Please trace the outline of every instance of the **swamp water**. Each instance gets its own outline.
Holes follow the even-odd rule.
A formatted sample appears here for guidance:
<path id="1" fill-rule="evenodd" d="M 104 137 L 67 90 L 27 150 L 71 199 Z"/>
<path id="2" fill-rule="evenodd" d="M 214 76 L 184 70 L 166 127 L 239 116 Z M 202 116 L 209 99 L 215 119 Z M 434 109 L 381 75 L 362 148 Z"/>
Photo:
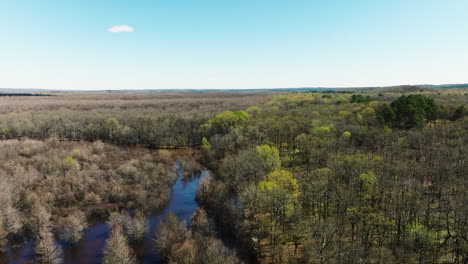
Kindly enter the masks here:
<path id="1" fill-rule="evenodd" d="M 183 169 L 180 165 L 176 167 L 178 178 L 172 189 L 170 199 L 165 208 L 156 213 L 147 216 L 149 227 L 149 231 L 146 235 L 144 241 L 138 245 L 134 245 L 133 248 L 136 252 L 139 263 L 155 263 L 159 261 L 159 256 L 155 253 L 153 241 L 156 227 L 166 214 L 172 212 L 177 216 L 180 221 L 186 221 L 187 225 L 190 226 L 191 217 L 197 209 L 198 205 L 195 199 L 197 189 L 199 183 L 202 178 L 210 173 L 209 171 L 202 171 L 199 175 L 188 177 L 183 177 Z M 110 234 L 108 226 L 105 222 L 101 222 L 88 227 L 85 231 L 84 239 L 75 245 L 61 244 L 63 252 L 63 256 L 64 264 L 97 264 L 102 262 L 105 243 Z M 35 263 L 34 240 L 31 239 L 17 248 L 9 247 L 5 255 L 0 258 L 0 264 L 8 264 Z"/>

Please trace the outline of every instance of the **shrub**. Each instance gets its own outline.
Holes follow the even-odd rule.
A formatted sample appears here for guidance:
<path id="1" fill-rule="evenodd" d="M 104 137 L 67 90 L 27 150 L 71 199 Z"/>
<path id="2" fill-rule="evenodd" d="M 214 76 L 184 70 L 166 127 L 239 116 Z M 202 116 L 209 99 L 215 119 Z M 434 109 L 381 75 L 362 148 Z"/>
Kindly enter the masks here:
<path id="1" fill-rule="evenodd" d="M 351 137 L 351 133 L 349 131 L 345 131 L 342 135 L 342 138 L 347 139 Z"/>
<path id="2" fill-rule="evenodd" d="M 80 169 L 80 165 L 79 165 L 78 161 L 71 156 L 66 156 L 62 163 L 62 169 L 65 171 L 77 171 Z"/>

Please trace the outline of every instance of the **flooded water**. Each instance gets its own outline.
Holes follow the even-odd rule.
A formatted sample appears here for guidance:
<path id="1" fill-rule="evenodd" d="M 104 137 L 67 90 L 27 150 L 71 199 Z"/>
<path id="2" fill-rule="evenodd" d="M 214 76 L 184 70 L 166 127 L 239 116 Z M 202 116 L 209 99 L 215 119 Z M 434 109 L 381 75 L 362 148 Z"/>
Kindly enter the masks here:
<path id="1" fill-rule="evenodd" d="M 155 230 L 158 224 L 168 212 L 173 212 L 181 221 L 185 220 L 189 228 L 191 217 L 197 209 L 198 205 L 195 199 L 196 192 L 199 181 L 210 171 L 202 171 L 200 175 L 187 178 L 183 178 L 183 169 L 178 165 L 177 170 L 178 178 L 177 182 L 173 185 L 170 199 L 165 209 L 157 213 L 148 216 L 150 230 L 146 235 L 144 240 L 140 245 L 132 245 L 138 257 L 140 263 L 154 263 L 159 261 L 159 257 L 154 251 L 154 245 L 153 241 Z M 104 222 L 88 227 L 85 232 L 85 239 L 76 245 L 61 244 L 64 254 L 64 263 L 68 264 L 101 263 L 103 256 L 103 251 L 105 243 L 109 236 L 109 228 Z M 9 247 L 5 256 L 0 258 L 0 264 L 4 264 L 34 263 L 34 239 L 30 239 L 20 247 L 16 248 Z"/>

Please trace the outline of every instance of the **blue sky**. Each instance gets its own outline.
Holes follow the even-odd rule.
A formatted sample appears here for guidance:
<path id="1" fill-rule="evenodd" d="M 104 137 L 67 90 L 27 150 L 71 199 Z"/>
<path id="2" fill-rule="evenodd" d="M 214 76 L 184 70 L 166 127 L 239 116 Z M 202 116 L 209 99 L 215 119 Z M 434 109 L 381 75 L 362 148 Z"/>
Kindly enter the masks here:
<path id="1" fill-rule="evenodd" d="M 176 88 L 258 88 L 324 86 L 364 86 L 433 83 L 468 83 L 468 1 L 464 0 L 321 0 L 150 0 L 100 0 L 0 0 L 0 88 L 88 89 L 153 89 Z M 124 25 L 133 28 L 133 32 L 108 32 L 111 27 Z"/>

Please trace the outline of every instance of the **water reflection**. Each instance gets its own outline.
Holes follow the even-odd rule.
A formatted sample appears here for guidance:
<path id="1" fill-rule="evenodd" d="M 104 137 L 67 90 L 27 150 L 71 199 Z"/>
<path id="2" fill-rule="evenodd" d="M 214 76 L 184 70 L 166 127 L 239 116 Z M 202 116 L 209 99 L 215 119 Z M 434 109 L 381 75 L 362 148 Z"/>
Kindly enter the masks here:
<path id="1" fill-rule="evenodd" d="M 160 260 L 154 250 L 153 238 L 157 225 L 167 213 L 172 212 L 178 216 L 179 220 L 186 221 L 188 228 L 189 226 L 191 217 L 198 207 L 195 197 L 197 188 L 200 180 L 210 171 L 202 171 L 200 175 L 183 178 L 183 169 L 180 163 L 176 164 L 178 178 L 177 182 L 173 185 L 170 199 L 165 209 L 161 211 L 148 216 L 150 230 L 146 235 L 144 240 L 138 245 L 133 245 L 140 263 L 154 263 Z M 85 239 L 75 245 L 61 244 L 64 254 L 64 263 L 69 264 L 101 263 L 106 239 L 109 237 L 109 227 L 103 222 L 92 225 L 86 229 Z M 30 239 L 19 248 L 9 247 L 4 257 L 0 260 L 0 264 L 7 264 L 34 263 L 34 239 Z"/>

